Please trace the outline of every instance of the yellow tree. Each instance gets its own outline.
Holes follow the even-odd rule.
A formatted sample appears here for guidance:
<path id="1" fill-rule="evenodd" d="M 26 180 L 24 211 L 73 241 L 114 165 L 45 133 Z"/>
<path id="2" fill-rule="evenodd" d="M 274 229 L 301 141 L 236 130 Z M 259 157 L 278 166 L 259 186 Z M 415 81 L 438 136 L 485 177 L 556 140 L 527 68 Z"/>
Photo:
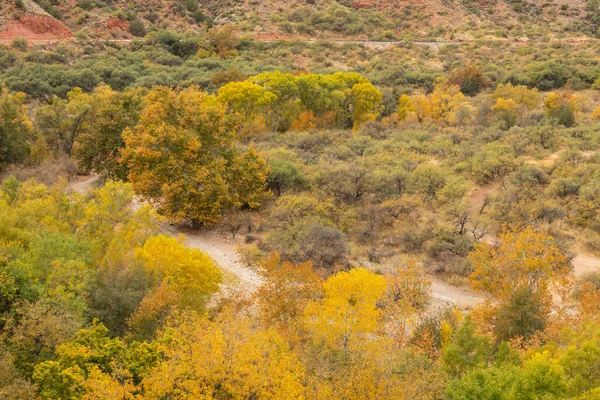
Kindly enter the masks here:
<path id="1" fill-rule="evenodd" d="M 505 99 L 500 97 L 498 98 L 497 98 L 495 103 L 493 107 L 492 105 L 492 110 L 497 111 L 505 111 L 512 112 L 519 108 L 518 104 L 513 100 L 511 99 Z"/>
<path id="2" fill-rule="evenodd" d="M 579 111 L 580 107 L 578 103 L 578 98 L 569 91 L 563 91 L 559 92 L 554 92 L 549 94 L 544 101 L 544 106 L 549 115 L 553 109 L 557 109 L 561 107 L 565 107 L 569 109 L 573 112 Z"/>
<path id="3" fill-rule="evenodd" d="M 352 117 L 354 121 L 354 125 L 353 129 L 356 130 L 366 122 L 368 121 L 375 120 L 381 112 L 381 105 L 383 98 L 383 94 L 370 83 L 358 83 L 353 86 L 351 92 Z"/>
<path id="4" fill-rule="evenodd" d="M 221 274 L 210 258 L 199 250 L 186 247 L 176 239 L 163 236 L 156 236 L 147 240 L 143 247 L 137 249 L 137 258 L 141 261 L 155 283 L 156 289 L 147 295 L 142 301 L 138 310 L 130 319 L 130 325 L 135 333 L 144 337 L 151 336 L 173 308 L 203 311 L 206 303 L 212 294 L 218 291 L 218 285 L 221 281 Z"/>
<path id="5" fill-rule="evenodd" d="M 505 230 L 499 237 L 500 245 L 496 248 L 484 243 L 478 243 L 473 251 L 469 254 L 469 259 L 475 269 L 469 278 L 474 288 L 485 291 L 500 297 L 504 297 L 519 288 L 526 287 L 533 293 L 543 295 L 552 281 L 568 276 L 570 268 L 565 257 L 553 242 L 553 237 L 529 226 L 522 230 Z"/>
<path id="6" fill-rule="evenodd" d="M 273 331 L 253 328 L 249 317 L 237 314 L 226 309 L 216 321 L 192 315 L 183 315 L 177 319 L 172 327 L 166 330 L 160 341 L 160 350 L 163 355 L 161 363 L 143 379 L 142 384 L 145 399 L 164 399 L 168 398 L 189 399 L 208 399 L 219 398 L 242 399 L 293 399 L 302 398 L 303 367 L 283 338 Z"/>
<path id="7" fill-rule="evenodd" d="M 439 82 L 430 96 L 431 108 L 433 118 L 439 121 L 453 122 L 457 119 L 455 113 L 461 104 L 465 103 L 466 99 L 465 95 L 461 91 L 459 86 L 455 85 L 446 86 L 443 82 Z"/>
<path id="8" fill-rule="evenodd" d="M 537 88 L 530 89 L 522 85 L 513 86 L 510 82 L 505 85 L 499 84 L 492 95 L 492 99 L 496 100 L 500 98 L 507 100 L 511 100 L 520 106 L 524 106 L 528 110 L 532 110 L 536 108 L 540 102 L 541 96 Z"/>
<path id="9" fill-rule="evenodd" d="M 305 323 L 315 341 L 323 341 L 334 348 L 346 351 L 358 344 L 369 335 L 374 333 L 380 328 L 381 312 L 377 307 L 377 303 L 382 297 L 386 289 L 386 278 L 359 267 L 348 272 L 341 272 L 329 278 L 323 285 L 325 295 L 322 300 L 310 302 L 305 309 Z"/>
<path id="10" fill-rule="evenodd" d="M 163 236 L 151 237 L 136 253 L 147 269 L 159 283 L 166 280 L 175 288 L 182 300 L 182 304 L 192 308 L 202 309 L 208 297 L 218 290 L 218 285 L 221 280 L 221 274 L 208 255 L 196 249 L 186 247 L 176 239 Z"/>
<path id="11" fill-rule="evenodd" d="M 292 341 L 300 337 L 301 332 L 301 317 L 308 302 L 319 297 L 322 291 L 322 279 L 315 273 L 311 262 L 295 265 L 286 261 L 282 261 L 278 254 L 273 254 L 263 265 L 266 272 L 266 282 L 258 290 L 257 297 L 262 319 L 266 326 L 273 326 L 286 337 Z"/>
<path id="12" fill-rule="evenodd" d="M 299 110 L 299 94 L 297 82 L 298 78 L 294 75 L 277 71 L 273 72 L 267 72 L 251 77 L 248 81 L 262 86 L 268 92 L 277 96 L 269 109 L 269 113 L 271 117 L 271 129 L 275 131 L 283 130 L 287 130 L 298 114 Z"/>
<path id="13" fill-rule="evenodd" d="M 412 101 L 417 120 L 421 124 L 432 116 L 432 106 L 430 101 L 427 96 L 420 95 L 413 98 Z"/>
<path id="14" fill-rule="evenodd" d="M 139 123 L 134 130 L 126 130 L 123 135 L 126 146 L 122 152 L 123 160 L 129 168 L 129 177 L 135 191 L 151 202 L 160 213 L 177 220 L 188 219 L 194 224 L 209 224 L 217 222 L 226 211 L 244 206 L 253 207 L 257 206 L 266 186 L 268 170 L 265 162 L 253 149 L 243 150 L 236 146 L 234 132 L 231 125 L 226 120 L 223 108 L 218 105 L 214 97 L 201 92 L 193 87 L 177 92 L 165 87 L 157 87 L 146 98 L 146 106 L 141 114 Z"/>
<path id="15" fill-rule="evenodd" d="M 495 103 L 492 108 L 501 119 L 505 121 L 507 129 L 513 126 L 519 114 L 518 112 L 520 107 L 513 99 L 506 99 L 499 97 L 495 99 Z"/>
<path id="16" fill-rule="evenodd" d="M 400 121 L 407 119 L 410 114 L 410 113 L 415 111 L 415 108 L 413 102 L 409 96 L 405 94 L 403 94 L 400 98 L 398 104 L 398 112 L 397 110 L 398 117 Z"/>
<path id="17" fill-rule="evenodd" d="M 265 108 L 271 105 L 277 100 L 277 96 L 273 93 L 265 90 L 262 86 L 248 81 L 241 82 L 232 82 L 220 88 L 218 94 L 217 101 L 224 104 L 230 114 L 234 115 L 239 123 L 244 123 L 249 121 Z"/>

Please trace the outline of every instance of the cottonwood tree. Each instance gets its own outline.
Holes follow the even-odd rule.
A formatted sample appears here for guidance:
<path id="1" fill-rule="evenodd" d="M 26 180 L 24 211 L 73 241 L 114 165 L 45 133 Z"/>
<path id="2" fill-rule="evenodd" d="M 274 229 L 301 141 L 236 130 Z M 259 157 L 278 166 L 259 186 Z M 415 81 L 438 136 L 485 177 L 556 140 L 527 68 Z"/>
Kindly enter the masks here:
<path id="1" fill-rule="evenodd" d="M 121 151 L 125 145 L 122 134 L 125 129 L 133 129 L 137 123 L 144 99 L 142 92 L 138 89 L 130 89 L 123 92 L 116 92 L 108 86 L 99 86 L 91 95 L 75 90 L 69 93 L 68 109 L 72 111 L 73 115 L 72 127 L 73 135 L 72 140 L 73 153 L 81 169 L 85 171 L 94 171 L 111 178 L 125 180 L 127 176 L 127 167 L 121 163 Z"/>
<path id="2" fill-rule="evenodd" d="M 0 84 L 0 125 L 0 169 L 4 168 L 7 164 L 21 162 L 29 155 L 30 149 L 28 142 L 32 135 L 33 125 L 26 114 L 25 97 L 24 93 L 11 94 L 4 84 Z"/>
<path id="3" fill-rule="evenodd" d="M 123 135 L 126 146 L 122 151 L 123 161 L 129 169 L 129 178 L 136 192 L 151 202 L 160 213 L 177 220 L 187 219 L 196 225 L 216 223 L 228 210 L 244 206 L 254 207 L 258 206 L 266 184 L 268 169 L 265 162 L 253 149 L 243 150 L 236 145 L 234 131 L 226 119 L 223 108 L 218 105 L 214 97 L 201 92 L 193 87 L 178 92 L 164 87 L 157 87 L 146 98 L 147 103 L 134 130 L 126 130 Z"/>
<path id="4" fill-rule="evenodd" d="M 333 348 L 346 352 L 367 340 L 368 336 L 375 333 L 380 328 L 381 312 L 377 307 L 377 303 L 385 293 L 386 281 L 384 277 L 375 274 L 362 268 L 358 268 L 347 272 L 341 272 L 329 278 L 323 285 L 325 295 L 322 300 L 310 302 L 306 307 L 304 314 L 306 325 L 314 340 L 321 340 Z"/>

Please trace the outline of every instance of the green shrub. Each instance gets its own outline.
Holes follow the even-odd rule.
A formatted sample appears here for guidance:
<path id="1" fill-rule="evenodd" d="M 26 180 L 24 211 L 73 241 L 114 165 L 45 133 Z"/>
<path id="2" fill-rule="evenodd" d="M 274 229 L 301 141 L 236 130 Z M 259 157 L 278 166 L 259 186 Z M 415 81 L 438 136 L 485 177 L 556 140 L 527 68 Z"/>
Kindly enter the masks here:
<path id="1" fill-rule="evenodd" d="M 549 117 L 557 123 L 566 127 L 572 127 L 575 123 L 575 116 L 572 110 L 566 105 L 562 105 L 557 108 L 551 109 L 549 113 Z"/>
<path id="2" fill-rule="evenodd" d="M 19 37 L 12 40 L 11 45 L 12 48 L 22 51 L 26 51 L 28 48 L 28 43 L 27 39 L 20 37 Z"/>
<path id="3" fill-rule="evenodd" d="M 146 29 L 144 24 L 142 20 L 138 18 L 136 18 L 130 22 L 129 26 L 129 30 L 132 35 L 138 37 L 144 37 L 146 34 Z"/>

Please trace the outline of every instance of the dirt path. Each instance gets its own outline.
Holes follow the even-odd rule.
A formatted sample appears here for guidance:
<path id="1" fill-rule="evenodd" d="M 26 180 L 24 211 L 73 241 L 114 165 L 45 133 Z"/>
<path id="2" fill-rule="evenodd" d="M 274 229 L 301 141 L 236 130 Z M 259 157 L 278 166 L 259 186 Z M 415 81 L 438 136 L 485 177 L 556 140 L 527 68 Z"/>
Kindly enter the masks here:
<path id="1" fill-rule="evenodd" d="M 454 305 L 461 309 L 470 309 L 485 300 L 486 298 L 471 291 L 457 287 L 451 285 L 433 277 L 430 277 L 432 283 L 431 286 L 431 294 L 434 302 L 449 305 Z"/>
<path id="2" fill-rule="evenodd" d="M 252 293 L 256 291 L 263 281 L 262 277 L 254 271 L 242 264 L 235 242 L 210 231 L 190 232 L 182 230 L 168 229 L 169 233 L 184 235 L 188 246 L 205 252 L 223 271 L 236 277 L 238 281 L 236 285 L 238 289 L 246 293 Z M 99 179 L 101 175 L 91 175 L 86 177 L 78 177 L 69 183 L 69 189 L 76 193 L 83 195 L 89 193 L 93 189 L 94 185 Z"/>
<path id="3" fill-rule="evenodd" d="M 581 278 L 581 277 L 593 272 L 600 272 L 600 257 L 592 255 L 581 253 L 577 253 L 572 262 L 574 268 L 573 272 L 576 278 Z"/>
<path id="4" fill-rule="evenodd" d="M 100 179 L 100 175 L 94 174 L 87 176 L 79 176 L 77 177 L 69 183 L 69 189 L 76 193 L 84 195 L 88 193 L 92 190 L 95 183 Z"/>
<path id="5" fill-rule="evenodd" d="M 212 258 L 223 271 L 230 273 L 239 279 L 238 288 L 245 293 L 253 293 L 263 284 L 263 278 L 253 270 L 242 264 L 235 242 L 226 238 L 220 236 L 213 232 L 209 231 L 194 232 L 194 233 L 180 231 L 185 237 L 189 247 L 198 249 L 204 252 Z"/>
<path id="6" fill-rule="evenodd" d="M 235 285 L 229 286 L 246 293 L 254 293 L 263 282 L 263 277 L 242 263 L 235 241 L 226 238 L 211 231 L 192 232 L 172 229 L 170 233 L 181 234 L 185 236 L 188 246 L 203 251 L 213 259 L 224 272 L 235 276 L 238 281 Z M 432 281 L 431 292 L 434 303 L 453 305 L 463 309 L 469 309 L 484 301 L 485 297 L 468 290 L 450 285 L 434 277 L 430 277 Z M 573 261 L 575 277 L 579 278 L 589 272 L 600 271 L 600 257 L 582 253 L 578 253 Z M 81 194 L 88 194 L 100 177 L 99 175 L 92 175 L 87 177 L 81 177 L 70 183 L 69 188 L 74 192 Z M 488 237 L 488 241 L 493 243 L 496 238 Z"/>

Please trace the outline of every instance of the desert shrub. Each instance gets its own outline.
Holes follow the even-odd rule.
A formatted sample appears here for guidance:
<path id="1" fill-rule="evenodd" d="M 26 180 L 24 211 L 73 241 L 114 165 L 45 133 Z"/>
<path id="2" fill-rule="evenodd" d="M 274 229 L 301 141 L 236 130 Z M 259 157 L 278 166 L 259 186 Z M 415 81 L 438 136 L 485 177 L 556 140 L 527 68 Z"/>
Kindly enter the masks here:
<path id="1" fill-rule="evenodd" d="M 451 307 L 445 307 L 438 310 L 423 317 L 415 328 L 412 335 L 411 342 L 416 345 L 424 344 L 429 341 L 431 341 L 431 346 L 436 349 L 440 349 L 446 340 L 451 339 L 447 337 L 451 331 L 457 327 L 459 321 L 456 314 Z"/>
<path id="2" fill-rule="evenodd" d="M 26 38 L 18 37 L 14 39 L 13 39 L 11 43 L 11 47 L 18 50 L 22 51 L 26 51 L 28 49 L 29 43 L 28 45 L 28 41 Z"/>
<path id="3" fill-rule="evenodd" d="M 560 105 L 559 107 L 551 109 L 548 114 L 549 114 L 550 119 L 554 120 L 557 123 L 566 127 L 572 127 L 575 123 L 575 116 L 572 110 L 566 105 Z"/>
<path id="4" fill-rule="evenodd" d="M 8 68 L 13 66 L 17 60 L 17 57 L 15 53 L 8 46 L 0 44 L 0 70 L 5 70 Z"/>
<path id="5" fill-rule="evenodd" d="M 47 159 L 38 165 L 32 166 L 13 165 L 8 168 L 3 175 L 2 180 L 10 176 L 14 176 L 18 181 L 23 182 L 33 179 L 45 185 L 53 185 L 61 179 L 68 179 L 78 174 L 79 170 L 75 161 L 75 160 L 65 156 L 54 159 Z"/>
<path id="6" fill-rule="evenodd" d="M 142 20 L 138 18 L 136 18 L 130 22 L 129 26 L 129 30 L 132 35 L 138 37 L 143 37 L 147 34 L 146 29 L 144 24 Z"/>
<path id="7" fill-rule="evenodd" d="M 527 340 L 535 333 L 544 329 L 547 321 L 547 317 L 545 307 L 542 299 L 537 295 L 531 293 L 530 289 L 526 287 L 522 287 L 510 295 L 509 299 L 499 306 L 496 312 L 496 319 L 494 329 L 494 333 L 498 342 L 507 341 L 517 337 Z"/>
<path id="8" fill-rule="evenodd" d="M 483 71 L 479 66 L 469 65 L 453 72 L 448 79 L 448 84 L 453 85 L 458 85 L 460 88 L 462 93 L 468 96 L 474 96 L 491 83 L 489 79 L 485 76 Z"/>
<path id="9" fill-rule="evenodd" d="M 298 258 L 302 261 L 306 261 L 311 260 L 316 267 L 330 268 L 345 261 L 347 254 L 347 247 L 344 235 L 339 229 L 319 224 L 315 224 L 308 227 L 306 231 L 299 239 L 299 254 Z"/>

